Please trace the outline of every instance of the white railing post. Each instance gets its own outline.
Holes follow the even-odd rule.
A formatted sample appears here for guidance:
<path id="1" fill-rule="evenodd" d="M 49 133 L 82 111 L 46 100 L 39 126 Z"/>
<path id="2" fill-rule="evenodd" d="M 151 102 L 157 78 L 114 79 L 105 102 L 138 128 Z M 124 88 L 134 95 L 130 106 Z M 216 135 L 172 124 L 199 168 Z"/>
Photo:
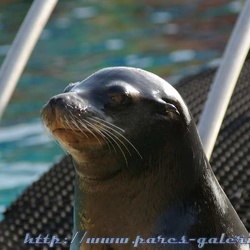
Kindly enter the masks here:
<path id="1" fill-rule="evenodd" d="M 238 18 L 224 53 L 221 65 L 217 72 L 203 112 L 201 116 L 201 119 L 198 127 L 206 155 L 210 159 L 218 134 L 227 109 L 240 73 L 246 57 L 250 47 L 250 0 L 246 0 L 245 5 Z"/>
<path id="2" fill-rule="evenodd" d="M 35 0 L 32 5 L 22 24 L 6 57 L 1 67 L 0 72 L 0 120 L 13 92 L 26 64 L 35 45 L 55 6 L 58 0 Z"/>

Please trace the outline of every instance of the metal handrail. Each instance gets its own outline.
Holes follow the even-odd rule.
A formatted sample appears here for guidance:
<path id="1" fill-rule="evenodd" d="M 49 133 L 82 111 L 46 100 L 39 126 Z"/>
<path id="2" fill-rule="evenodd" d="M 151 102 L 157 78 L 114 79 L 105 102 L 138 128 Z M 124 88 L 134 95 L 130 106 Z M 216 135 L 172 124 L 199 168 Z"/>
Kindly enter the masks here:
<path id="1" fill-rule="evenodd" d="M 221 125 L 231 98 L 244 62 L 250 47 L 250 0 L 247 0 L 244 7 L 239 16 L 228 43 L 226 47 L 221 65 L 218 70 L 216 75 L 204 109 L 202 113 L 200 122 L 198 127 L 205 152 L 209 160 L 210 159 Z"/>
<path id="2" fill-rule="evenodd" d="M 35 45 L 55 6 L 58 0 L 35 0 L 29 10 L 24 20 L 4 61 L 0 70 L 0 120 L 8 103 L 19 79 Z"/>

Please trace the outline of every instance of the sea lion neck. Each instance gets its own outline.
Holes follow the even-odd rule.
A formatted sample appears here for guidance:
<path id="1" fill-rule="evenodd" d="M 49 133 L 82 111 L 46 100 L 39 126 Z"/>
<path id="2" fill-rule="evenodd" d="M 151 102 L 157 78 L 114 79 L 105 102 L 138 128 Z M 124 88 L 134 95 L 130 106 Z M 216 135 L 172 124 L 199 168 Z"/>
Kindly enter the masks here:
<path id="1" fill-rule="evenodd" d="M 101 150 L 97 152 L 99 154 L 94 153 L 89 155 L 89 154 L 79 157 L 80 161 L 73 158 L 74 167 L 76 172 L 76 176 L 79 178 L 79 182 L 83 183 L 81 190 L 83 192 L 97 192 L 99 188 L 101 190 L 108 184 L 110 180 L 119 178 L 119 175 L 122 175 L 123 169 L 123 165 L 119 161 L 118 156 L 110 157 L 109 151 Z"/>
<path id="2" fill-rule="evenodd" d="M 110 235 L 114 237 L 141 235 L 150 237 L 156 232 L 163 232 L 165 229 L 158 225 L 159 216 L 169 211 L 175 206 L 177 214 L 182 211 L 179 207 L 193 202 L 193 196 L 196 191 L 202 189 L 201 176 L 206 169 L 202 147 L 200 153 L 193 157 L 193 150 L 197 150 L 199 143 L 194 140 L 194 145 L 190 147 L 189 143 L 191 139 L 186 133 L 186 143 L 179 144 L 178 148 L 172 147 L 171 151 L 167 147 L 160 152 L 149 155 L 146 162 L 142 161 L 144 164 L 144 171 L 136 174 L 131 177 L 128 173 L 119 174 L 115 177 L 108 180 L 108 182 L 94 182 L 91 191 L 86 189 L 86 182 L 77 175 L 75 189 L 75 197 L 78 197 L 75 206 L 75 225 L 77 230 L 86 231 L 93 237 L 100 235 Z M 179 157 L 175 150 L 181 149 L 183 153 Z M 202 165 L 197 166 L 196 157 L 200 157 L 199 163 Z M 105 214 L 102 213 L 105 208 Z"/>
<path id="3" fill-rule="evenodd" d="M 166 179 L 165 186 L 170 186 L 174 194 L 173 201 L 177 196 L 179 200 L 181 196 L 184 199 L 188 199 L 190 195 L 197 191 L 198 188 L 202 188 L 203 183 L 202 178 L 205 172 L 212 171 L 210 166 L 209 166 L 198 134 L 197 129 L 193 121 L 190 124 L 186 125 L 184 130 L 180 129 L 177 133 L 179 142 L 177 144 L 176 141 L 165 144 L 163 149 L 157 151 L 157 153 L 152 158 L 152 166 L 154 166 L 157 161 L 160 168 L 160 173 L 164 173 L 165 179 Z M 177 137 L 173 136 L 173 140 L 177 140 Z"/>

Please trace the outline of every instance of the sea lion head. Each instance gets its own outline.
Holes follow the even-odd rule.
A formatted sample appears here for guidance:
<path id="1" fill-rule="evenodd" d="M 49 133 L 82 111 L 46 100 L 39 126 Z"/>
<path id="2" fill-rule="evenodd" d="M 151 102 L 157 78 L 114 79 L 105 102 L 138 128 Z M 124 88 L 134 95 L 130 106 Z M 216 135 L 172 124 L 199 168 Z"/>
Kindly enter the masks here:
<path id="1" fill-rule="evenodd" d="M 63 93 L 52 97 L 42 110 L 42 116 L 44 123 L 64 149 L 73 157 L 76 167 L 76 172 L 84 178 L 91 179 L 107 179 L 123 171 L 134 173 L 140 172 L 140 166 L 149 166 L 150 157 L 154 157 L 159 150 L 167 149 L 170 159 L 174 153 L 176 145 L 180 144 L 179 136 L 187 131 L 192 119 L 186 105 L 177 91 L 166 81 L 154 74 L 138 68 L 122 67 L 112 67 L 103 69 L 93 74 L 81 82 L 72 83 L 65 89 Z"/>

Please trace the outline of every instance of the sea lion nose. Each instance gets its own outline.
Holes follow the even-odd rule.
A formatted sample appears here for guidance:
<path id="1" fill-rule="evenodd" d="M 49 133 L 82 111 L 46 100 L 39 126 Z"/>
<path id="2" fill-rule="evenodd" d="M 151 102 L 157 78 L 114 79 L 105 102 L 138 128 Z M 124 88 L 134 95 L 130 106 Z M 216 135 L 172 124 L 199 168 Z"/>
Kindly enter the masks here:
<path id="1" fill-rule="evenodd" d="M 71 93 L 63 93 L 52 97 L 49 101 L 47 105 L 50 110 L 52 110 L 53 113 L 60 112 L 68 112 L 69 109 L 71 113 L 78 113 L 84 111 L 86 111 L 88 106 L 88 103 L 81 99 L 78 95 Z"/>
<path id="2" fill-rule="evenodd" d="M 60 95 L 53 96 L 45 105 L 42 109 L 41 112 L 42 119 L 45 121 L 45 124 L 49 125 L 56 117 L 59 113 L 67 107 L 70 98 L 68 94 L 58 94 Z"/>
<path id="3" fill-rule="evenodd" d="M 61 94 L 54 96 L 50 99 L 48 105 L 49 103 L 49 105 L 52 109 L 56 107 L 59 108 L 65 108 L 66 105 L 70 103 L 72 99 L 69 94 Z"/>

